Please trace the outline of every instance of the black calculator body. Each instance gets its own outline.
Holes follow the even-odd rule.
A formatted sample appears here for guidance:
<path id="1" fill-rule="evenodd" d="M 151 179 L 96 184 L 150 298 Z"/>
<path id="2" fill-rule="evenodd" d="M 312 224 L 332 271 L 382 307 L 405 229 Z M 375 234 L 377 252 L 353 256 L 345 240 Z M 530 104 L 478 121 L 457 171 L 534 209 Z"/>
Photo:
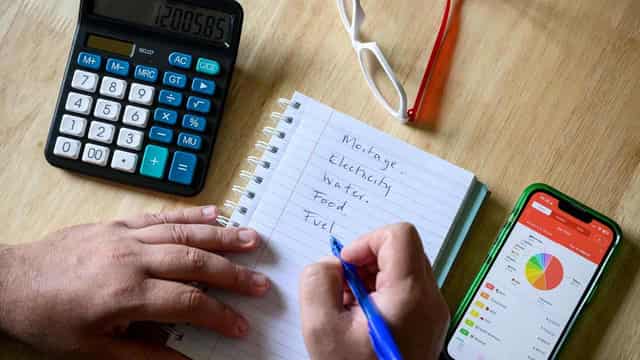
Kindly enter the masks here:
<path id="1" fill-rule="evenodd" d="M 234 0 L 82 0 L 78 25 L 45 149 L 46 159 L 54 166 L 113 181 L 183 196 L 195 196 L 204 187 L 236 60 L 243 20 L 242 7 Z"/>

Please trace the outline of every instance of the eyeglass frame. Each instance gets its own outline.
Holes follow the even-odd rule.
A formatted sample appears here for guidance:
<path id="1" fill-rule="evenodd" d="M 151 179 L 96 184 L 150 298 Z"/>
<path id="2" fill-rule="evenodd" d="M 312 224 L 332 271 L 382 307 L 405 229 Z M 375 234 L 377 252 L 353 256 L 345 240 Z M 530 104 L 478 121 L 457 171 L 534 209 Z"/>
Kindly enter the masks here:
<path id="1" fill-rule="evenodd" d="M 379 103 L 381 103 L 388 112 L 397 119 L 404 123 L 415 121 L 420 104 L 425 95 L 427 85 L 430 79 L 440 49 L 446 33 L 451 5 L 451 0 L 446 0 L 445 10 L 437 37 L 426 69 L 421 82 L 414 106 L 408 110 L 406 91 L 400 83 L 391 66 L 376 42 L 360 42 L 359 37 L 360 28 L 364 20 L 365 14 L 360 2 L 360 0 L 352 0 L 353 8 L 351 22 L 349 22 L 345 5 L 345 0 L 336 0 L 342 23 L 349 35 L 354 49 L 357 55 L 361 70 L 365 78 L 370 89 Z M 365 60 L 363 56 L 365 50 L 370 51 L 376 58 L 378 62 L 391 82 L 400 100 L 397 109 L 390 104 L 383 95 L 375 82 L 369 69 L 365 64 Z"/>

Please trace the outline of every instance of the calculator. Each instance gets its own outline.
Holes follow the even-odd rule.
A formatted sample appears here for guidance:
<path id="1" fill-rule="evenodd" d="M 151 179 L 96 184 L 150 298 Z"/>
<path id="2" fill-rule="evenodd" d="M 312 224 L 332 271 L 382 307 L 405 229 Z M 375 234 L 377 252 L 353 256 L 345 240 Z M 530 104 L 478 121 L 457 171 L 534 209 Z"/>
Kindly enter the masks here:
<path id="1" fill-rule="evenodd" d="M 184 1 L 162 0 L 81 0 L 80 14 L 75 36 L 45 149 L 45 158 L 54 166 L 96 177 L 182 196 L 193 196 L 201 192 L 204 187 L 236 61 L 243 20 L 243 8 L 234 0 L 198 0 Z"/>

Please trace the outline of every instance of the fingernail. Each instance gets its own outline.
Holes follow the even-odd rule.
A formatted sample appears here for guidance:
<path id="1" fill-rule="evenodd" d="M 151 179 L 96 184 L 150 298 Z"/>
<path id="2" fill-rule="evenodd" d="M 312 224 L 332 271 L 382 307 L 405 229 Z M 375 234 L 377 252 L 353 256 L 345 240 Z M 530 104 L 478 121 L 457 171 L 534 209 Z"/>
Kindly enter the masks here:
<path id="1" fill-rule="evenodd" d="M 255 231 L 251 230 L 241 230 L 238 234 L 238 239 L 243 245 L 250 246 L 255 244 L 258 240 L 258 235 Z"/>
<path id="2" fill-rule="evenodd" d="M 205 217 L 214 217 L 217 213 L 217 208 L 214 206 L 207 206 L 202 209 L 202 215 Z"/>
<path id="3" fill-rule="evenodd" d="M 248 323 L 245 319 L 241 318 L 238 318 L 236 324 L 236 334 L 239 336 L 246 336 L 248 333 L 249 327 Z"/>
<path id="4" fill-rule="evenodd" d="M 253 287 L 261 289 L 265 289 L 269 287 L 270 282 L 268 278 L 264 275 L 259 273 L 254 273 L 252 276 L 252 283 Z"/>

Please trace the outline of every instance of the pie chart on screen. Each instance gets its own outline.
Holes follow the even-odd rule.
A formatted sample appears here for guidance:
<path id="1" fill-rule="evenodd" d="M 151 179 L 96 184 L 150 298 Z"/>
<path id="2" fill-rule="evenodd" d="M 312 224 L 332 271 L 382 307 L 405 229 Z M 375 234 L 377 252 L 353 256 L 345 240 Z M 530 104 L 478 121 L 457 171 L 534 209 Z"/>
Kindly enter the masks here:
<path id="1" fill-rule="evenodd" d="M 563 279 L 564 274 L 563 267 L 558 258 L 550 254 L 545 253 L 541 253 L 531 257 L 526 264 L 525 270 L 525 274 L 528 281 L 532 286 L 539 290 L 546 291 L 552 290 L 559 286 Z"/>

